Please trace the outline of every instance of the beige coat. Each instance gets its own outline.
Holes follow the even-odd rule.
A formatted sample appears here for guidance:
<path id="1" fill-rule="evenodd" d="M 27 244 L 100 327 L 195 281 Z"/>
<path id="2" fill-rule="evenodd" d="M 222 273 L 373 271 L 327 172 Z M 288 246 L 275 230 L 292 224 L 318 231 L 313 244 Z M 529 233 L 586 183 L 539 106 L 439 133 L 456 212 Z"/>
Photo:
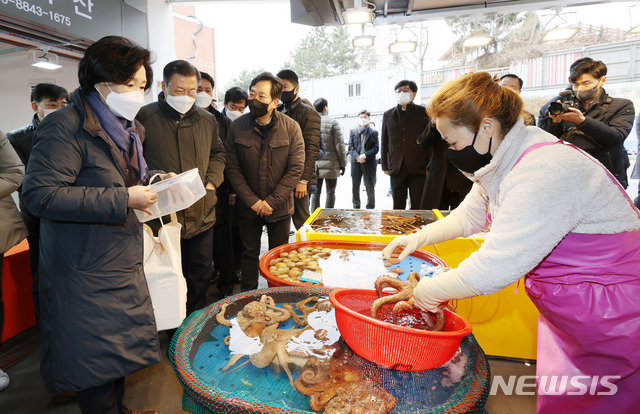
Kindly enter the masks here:
<path id="1" fill-rule="evenodd" d="M 11 194 L 18 189 L 22 182 L 24 175 L 24 167 L 19 157 L 6 137 L 0 130 L 0 254 L 3 254 L 12 247 L 19 243 L 26 237 L 27 231 Z"/>

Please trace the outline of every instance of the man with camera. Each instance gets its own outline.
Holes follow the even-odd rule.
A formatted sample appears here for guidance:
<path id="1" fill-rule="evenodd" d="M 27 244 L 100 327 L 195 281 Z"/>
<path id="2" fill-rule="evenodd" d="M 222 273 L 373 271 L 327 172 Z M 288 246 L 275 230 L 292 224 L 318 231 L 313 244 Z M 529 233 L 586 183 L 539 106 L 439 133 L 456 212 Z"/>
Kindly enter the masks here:
<path id="1" fill-rule="evenodd" d="M 629 166 L 629 160 L 623 144 L 633 125 L 635 113 L 633 103 L 627 99 L 609 97 L 603 87 L 606 82 L 607 66 L 602 62 L 587 58 L 582 58 L 571 64 L 569 80 L 572 85 L 541 108 L 538 126 L 561 139 L 571 143 L 582 149 L 597 159 L 614 175 L 625 189 L 628 185 L 626 170 Z"/>

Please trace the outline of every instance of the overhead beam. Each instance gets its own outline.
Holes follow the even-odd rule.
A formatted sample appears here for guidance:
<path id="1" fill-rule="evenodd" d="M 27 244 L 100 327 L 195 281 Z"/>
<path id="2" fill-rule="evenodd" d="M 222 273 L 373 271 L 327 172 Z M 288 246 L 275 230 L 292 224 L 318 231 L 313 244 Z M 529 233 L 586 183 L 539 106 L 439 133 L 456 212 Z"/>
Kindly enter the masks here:
<path id="1" fill-rule="evenodd" d="M 407 7 L 407 8 L 404 15 L 409 16 L 411 15 L 413 11 L 414 3 L 415 0 L 408 0 Z"/>

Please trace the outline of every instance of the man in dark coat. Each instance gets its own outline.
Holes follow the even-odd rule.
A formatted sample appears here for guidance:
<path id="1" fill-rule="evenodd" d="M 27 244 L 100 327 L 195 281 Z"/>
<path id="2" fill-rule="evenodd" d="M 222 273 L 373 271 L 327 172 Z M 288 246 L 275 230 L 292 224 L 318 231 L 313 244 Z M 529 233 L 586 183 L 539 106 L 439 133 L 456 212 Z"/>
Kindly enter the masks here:
<path id="1" fill-rule="evenodd" d="M 150 168 L 181 173 L 197 167 L 201 178 L 207 191 L 205 196 L 190 207 L 177 213 L 178 220 L 182 226 L 181 245 L 183 273 L 187 282 L 187 314 L 203 308 L 206 304 L 206 293 L 209 286 L 212 273 L 213 243 L 213 228 L 215 221 L 216 189 L 222 184 L 225 159 L 224 147 L 218 135 L 218 127 L 214 116 L 194 104 L 197 91 L 199 72 L 189 63 L 183 60 L 177 60 L 166 65 L 163 74 L 163 90 L 157 102 L 144 106 L 138 114 L 137 118 L 145 128 L 147 138 L 144 143 L 144 155 Z"/>
<path id="2" fill-rule="evenodd" d="M 375 192 L 376 170 L 377 165 L 376 158 L 379 148 L 378 132 L 374 130 L 369 126 L 371 114 L 366 110 L 362 110 L 358 116 L 359 126 L 351 130 L 348 151 L 351 162 L 352 194 L 353 205 L 354 209 L 360 209 L 360 184 L 363 178 L 367 194 L 367 200 L 366 209 L 375 209 Z"/>
<path id="3" fill-rule="evenodd" d="M 270 249 L 288 242 L 291 217 L 294 211 L 294 191 L 302 174 L 304 166 L 304 143 L 300 126 L 291 118 L 276 111 L 283 88 L 282 82 L 270 73 L 262 73 L 251 82 L 249 100 L 250 113 L 244 115 L 232 122 L 226 146 L 228 155 L 227 174 L 238 198 L 237 203 L 241 238 L 243 249 L 241 261 L 242 275 L 242 291 L 256 289 L 258 285 L 258 260 L 262 231 L 266 225 Z"/>
<path id="4" fill-rule="evenodd" d="M 381 168 L 390 178 L 393 201 L 393 209 L 404 210 L 406 206 L 407 192 L 409 192 L 412 210 L 419 210 L 427 169 L 427 163 L 429 155 L 426 147 L 417 143 L 418 138 L 430 122 L 424 107 L 413 103 L 418 88 L 414 81 L 402 80 L 394 88 L 398 105 L 386 111 L 383 115 L 381 145 Z"/>
<path id="5" fill-rule="evenodd" d="M 218 289 L 223 298 L 233 294 L 235 275 L 234 242 L 230 219 L 230 185 L 225 172 L 225 179 L 216 191 L 218 199 L 216 207 L 216 219 L 213 232 L 213 258 L 215 267 L 214 271 L 219 273 L 217 284 Z M 205 72 L 200 72 L 201 80 L 198 86 L 198 94 L 196 98 L 196 105 L 208 111 L 215 117 L 218 127 L 219 137 L 223 145 L 226 141 L 231 120 L 215 108 L 212 104 L 215 82 L 211 75 Z"/>
<path id="6" fill-rule="evenodd" d="M 35 113 L 30 124 L 19 129 L 8 133 L 7 136 L 26 168 L 32 148 L 32 137 L 37 127 L 46 116 L 56 110 L 66 106 L 69 101 L 68 91 L 57 85 L 45 83 L 35 85 L 31 93 L 31 107 Z M 39 312 L 38 285 L 39 230 L 40 220 L 28 211 L 20 194 L 19 199 L 20 213 L 28 230 L 28 240 L 30 248 L 30 266 L 32 278 L 32 293 L 36 318 L 38 318 Z"/>
<path id="7" fill-rule="evenodd" d="M 449 161 L 449 156 L 448 145 L 442 138 L 434 124 L 430 124 L 423 132 L 419 138 L 419 143 L 424 145 L 428 148 L 430 155 L 428 166 L 428 173 L 425 181 L 420 204 L 420 209 L 425 210 L 435 209 L 446 210 L 453 210 L 459 205 L 469 192 L 474 183 L 468 178 Z"/>
<path id="8" fill-rule="evenodd" d="M 630 165 L 624 142 L 631 130 L 635 115 L 634 105 L 630 100 L 609 97 L 603 87 L 606 82 L 607 66 L 602 62 L 587 58 L 582 58 L 571 64 L 569 80 L 571 85 L 563 95 L 570 95 L 563 100 L 572 99 L 577 107 L 569 107 L 565 113 L 554 115 L 549 113 L 550 103 L 562 100 L 560 96 L 555 97 L 540 109 L 539 127 L 556 136 L 579 147 L 600 161 L 616 178 L 625 189 L 628 185 L 627 169 Z"/>
<path id="9" fill-rule="evenodd" d="M 282 70 L 276 75 L 283 81 L 284 87 L 281 100 L 284 105 L 281 112 L 294 119 L 300 126 L 304 140 L 305 160 L 304 170 L 295 191 L 293 222 L 296 229 L 299 229 L 310 216 L 309 205 L 309 186 L 316 186 L 315 167 L 320 147 L 320 133 L 321 119 L 319 114 L 310 106 L 302 102 L 298 95 L 299 91 L 299 87 L 298 76 L 292 70 Z"/>
<path id="10" fill-rule="evenodd" d="M 152 306 L 143 269 L 143 251 L 142 228 L 132 208 L 127 208 L 128 188 L 136 183 L 120 150 L 108 136 L 81 92 L 77 91 L 71 97 L 72 104 L 48 116 L 39 126 L 34 136 L 34 145 L 23 186 L 22 194 L 28 209 L 41 219 L 40 239 L 40 290 L 42 350 L 41 372 L 47 388 L 53 393 L 84 390 L 99 386 L 162 360 Z M 134 131 L 143 139 L 144 129 L 136 121 Z"/>

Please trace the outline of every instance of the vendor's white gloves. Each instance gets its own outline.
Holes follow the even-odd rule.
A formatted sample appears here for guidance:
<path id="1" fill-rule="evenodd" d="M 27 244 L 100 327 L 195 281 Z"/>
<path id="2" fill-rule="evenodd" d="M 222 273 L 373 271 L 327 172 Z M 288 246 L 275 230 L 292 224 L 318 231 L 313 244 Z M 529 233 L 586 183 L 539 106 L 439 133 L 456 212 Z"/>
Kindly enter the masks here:
<path id="1" fill-rule="evenodd" d="M 416 306 L 423 310 L 431 312 L 436 312 L 442 303 L 454 299 L 462 299 L 480 295 L 464 281 L 459 276 L 457 269 L 453 269 L 432 277 L 423 277 L 414 289 L 413 294 Z"/>
<path id="2" fill-rule="evenodd" d="M 385 259 L 389 259 L 391 254 L 397 247 L 406 246 L 397 259 L 401 261 L 416 250 L 421 247 L 438 243 L 452 239 L 463 235 L 463 230 L 457 218 L 450 213 L 447 217 L 425 226 L 416 233 L 408 235 L 398 236 L 389 243 L 382 252 Z"/>

